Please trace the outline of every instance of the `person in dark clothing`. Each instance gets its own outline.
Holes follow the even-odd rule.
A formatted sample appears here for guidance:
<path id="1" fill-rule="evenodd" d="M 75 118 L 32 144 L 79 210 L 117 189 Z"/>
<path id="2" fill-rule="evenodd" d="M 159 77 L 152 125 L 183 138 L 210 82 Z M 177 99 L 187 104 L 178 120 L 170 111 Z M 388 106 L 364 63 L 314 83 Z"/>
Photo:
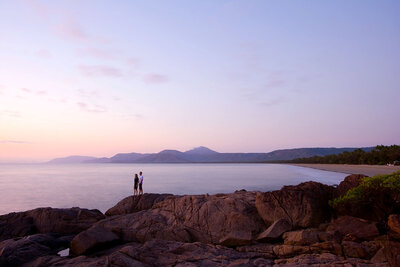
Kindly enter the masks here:
<path id="1" fill-rule="evenodd" d="M 142 195 L 143 193 L 143 186 L 142 188 L 143 184 L 143 180 L 144 178 L 142 172 L 140 172 L 139 175 L 140 175 L 139 178 L 139 195 Z"/>
<path id="2" fill-rule="evenodd" d="M 138 189 L 139 179 L 138 174 L 135 174 L 134 181 L 134 196 L 137 196 L 138 194 Z"/>

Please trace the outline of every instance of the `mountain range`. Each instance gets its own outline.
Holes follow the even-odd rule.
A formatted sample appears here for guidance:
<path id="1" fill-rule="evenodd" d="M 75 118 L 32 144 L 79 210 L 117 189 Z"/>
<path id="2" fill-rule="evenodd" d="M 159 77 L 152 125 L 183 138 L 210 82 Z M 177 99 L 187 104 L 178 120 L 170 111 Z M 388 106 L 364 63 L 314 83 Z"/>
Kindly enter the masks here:
<path id="1" fill-rule="evenodd" d="M 315 156 L 323 156 L 342 153 L 346 151 L 350 152 L 359 148 L 301 148 L 277 150 L 267 153 L 220 153 L 203 146 L 201 146 L 184 152 L 176 150 L 166 150 L 156 153 L 119 153 L 109 158 L 99 158 L 83 156 L 71 156 L 63 158 L 57 158 L 50 161 L 47 163 L 252 163 L 273 162 L 290 160 L 298 158 L 305 158 Z M 363 151 L 370 151 L 375 147 L 363 147 Z"/>

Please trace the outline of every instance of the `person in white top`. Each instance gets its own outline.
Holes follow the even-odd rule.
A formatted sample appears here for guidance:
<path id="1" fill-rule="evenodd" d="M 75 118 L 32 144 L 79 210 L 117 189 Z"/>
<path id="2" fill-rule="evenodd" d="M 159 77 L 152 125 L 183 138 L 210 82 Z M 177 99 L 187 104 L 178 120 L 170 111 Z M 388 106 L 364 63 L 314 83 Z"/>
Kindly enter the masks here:
<path id="1" fill-rule="evenodd" d="M 140 172 L 139 175 L 139 195 L 143 195 L 143 180 L 144 178 L 142 172 Z"/>

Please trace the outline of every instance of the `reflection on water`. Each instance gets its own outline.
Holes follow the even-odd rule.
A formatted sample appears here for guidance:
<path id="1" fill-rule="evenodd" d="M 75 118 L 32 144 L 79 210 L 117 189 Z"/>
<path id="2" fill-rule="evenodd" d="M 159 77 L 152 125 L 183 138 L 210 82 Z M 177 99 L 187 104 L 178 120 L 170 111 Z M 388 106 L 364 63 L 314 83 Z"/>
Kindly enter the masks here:
<path id="1" fill-rule="evenodd" d="M 330 172 L 281 164 L 66 164 L 62 165 L 42 164 L 0 164 L 0 214 L 31 209 L 39 207 L 54 207 L 61 208 L 74 207 L 95 208 L 104 212 L 123 198 L 132 194 L 133 190 L 133 175 L 141 170 L 144 174 L 144 192 L 183 194 L 226 193 L 241 189 L 265 191 L 278 189 L 285 185 L 291 185 L 310 180 L 317 181 L 327 184 L 338 184 L 347 174 Z"/>

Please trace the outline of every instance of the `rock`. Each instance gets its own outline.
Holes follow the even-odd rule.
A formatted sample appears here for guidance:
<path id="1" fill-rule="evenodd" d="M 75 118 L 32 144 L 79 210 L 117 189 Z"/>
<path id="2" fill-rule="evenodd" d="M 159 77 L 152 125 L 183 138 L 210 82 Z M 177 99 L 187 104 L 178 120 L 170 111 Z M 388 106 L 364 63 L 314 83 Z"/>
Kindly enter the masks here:
<path id="1" fill-rule="evenodd" d="M 73 238 L 71 242 L 70 248 L 70 252 L 75 255 L 80 255 L 88 252 L 93 249 L 102 247 L 107 244 L 120 240 L 118 236 L 110 231 L 101 227 L 92 227 L 86 231 L 82 232 Z"/>
<path id="2" fill-rule="evenodd" d="M 252 236 L 250 232 L 238 231 L 233 231 L 226 236 L 222 238 L 219 242 L 220 244 L 225 246 L 232 247 L 239 246 L 248 245 L 252 243 Z"/>
<path id="3" fill-rule="evenodd" d="M 400 260 L 400 242 L 388 241 L 385 245 L 383 249 L 384 254 L 390 266 L 399 266 Z"/>
<path id="4" fill-rule="evenodd" d="M 366 247 L 363 245 L 362 244 L 350 241 L 343 241 L 342 243 L 343 251 L 346 257 L 355 258 L 370 259 L 372 255 L 369 254 Z"/>
<path id="5" fill-rule="evenodd" d="M 208 196 L 204 195 L 193 196 L 171 197 L 154 205 L 152 209 L 124 215 L 109 217 L 95 224 L 93 227 L 99 226 L 118 235 L 121 240 L 125 242 L 130 242 L 135 241 L 144 242 L 154 239 L 160 239 L 173 241 L 190 242 L 198 241 L 206 243 L 218 243 L 221 239 L 234 232 L 246 232 L 253 236 L 265 229 L 265 225 L 258 214 L 254 204 L 255 200 L 255 192 L 242 192 L 234 194 L 221 194 Z"/>
<path id="6" fill-rule="evenodd" d="M 30 263 L 28 267 L 51 266 L 261 266 L 271 266 L 274 261 L 255 256 L 255 253 L 239 252 L 233 249 L 222 246 L 211 245 L 198 242 L 192 243 L 185 243 L 173 241 L 157 240 L 151 240 L 143 244 L 137 243 L 128 243 L 109 253 L 98 257 L 88 257 L 82 256 L 74 258 L 48 257 L 42 257 Z"/>
<path id="7" fill-rule="evenodd" d="M 342 250 L 342 246 L 336 242 L 334 241 L 324 241 L 326 242 L 314 243 L 314 244 L 310 246 L 312 252 L 315 253 L 332 253 L 336 255 L 341 256 L 343 255 Z"/>
<path id="8" fill-rule="evenodd" d="M 387 261 L 387 260 L 386 256 L 384 252 L 384 248 L 382 248 L 378 250 L 375 255 L 371 258 L 371 262 L 376 263 L 386 263 Z"/>
<path id="9" fill-rule="evenodd" d="M 295 256 L 301 254 L 309 254 L 313 252 L 309 246 L 289 245 L 284 245 L 286 244 L 282 245 L 277 245 L 273 247 L 273 251 L 276 256 L 280 258 L 286 258 Z"/>
<path id="10" fill-rule="evenodd" d="M 400 215 L 398 214 L 391 214 L 388 218 L 388 222 L 387 224 L 390 230 L 389 234 L 393 237 L 397 239 L 400 239 Z"/>
<path id="11" fill-rule="evenodd" d="M 352 236 L 356 239 L 361 240 L 368 240 L 378 236 L 379 232 L 377 227 L 377 223 L 354 217 L 348 216 L 342 216 L 335 220 L 328 226 L 327 231 L 337 231 L 344 236 L 348 235 Z"/>
<path id="12" fill-rule="evenodd" d="M 352 174 L 348 176 L 338 185 L 338 186 L 336 189 L 336 195 L 339 196 L 343 196 L 351 189 L 358 186 L 362 180 L 363 178 L 367 177 L 367 176 L 360 174 Z"/>
<path id="13" fill-rule="evenodd" d="M 147 193 L 140 196 L 130 196 L 120 201 L 113 207 L 107 210 L 105 214 L 106 216 L 110 216 L 127 214 L 137 212 L 143 210 L 152 209 L 153 205 L 164 200 L 164 199 L 168 197 L 174 196 L 170 194 L 147 194 Z"/>
<path id="14" fill-rule="evenodd" d="M 280 190 L 258 194 L 256 198 L 256 207 L 259 213 L 266 225 L 270 225 L 277 220 L 284 218 L 287 218 L 291 223 L 294 228 L 299 228 L 316 227 L 330 218 L 330 208 L 327 202 L 334 196 L 334 188 L 317 182 L 308 182 L 293 186 L 285 186 Z"/>
<path id="15" fill-rule="evenodd" d="M 38 233 L 56 233 L 68 235 L 71 234 L 76 234 L 90 227 L 91 225 L 105 217 L 100 211 L 76 208 L 66 209 L 39 208 L 33 210 L 22 212 L 9 214 L 0 216 L 0 241 L 6 239 Z"/>
<path id="16" fill-rule="evenodd" d="M 28 236 L 22 238 L 10 239 L 0 242 L 0 266 L 18 266 L 42 256 L 52 254 L 56 254 L 58 251 L 67 247 L 70 239 L 69 240 L 65 238 L 61 239 L 54 235 L 48 234 L 38 234 L 34 235 Z"/>
<path id="17" fill-rule="evenodd" d="M 261 256 L 265 258 L 269 258 L 270 259 L 275 258 L 275 253 L 274 255 L 273 249 L 274 245 L 270 244 L 262 243 L 258 243 L 260 244 L 256 244 L 245 246 L 240 246 L 236 247 L 236 250 L 240 252 L 252 252 L 256 253 Z"/>
<path id="18" fill-rule="evenodd" d="M 318 231 L 310 229 L 305 229 L 307 230 L 301 230 L 297 231 L 287 232 L 283 234 L 284 244 L 289 245 L 310 245 L 319 242 Z"/>
<path id="19" fill-rule="evenodd" d="M 266 241 L 266 242 L 270 241 L 275 240 L 281 237 L 282 234 L 286 232 L 291 230 L 292 226 L 289 220 L 285 218 L 276 221 L 265 231 L 258 235 L 257 240 L 260 241 Z"/>

